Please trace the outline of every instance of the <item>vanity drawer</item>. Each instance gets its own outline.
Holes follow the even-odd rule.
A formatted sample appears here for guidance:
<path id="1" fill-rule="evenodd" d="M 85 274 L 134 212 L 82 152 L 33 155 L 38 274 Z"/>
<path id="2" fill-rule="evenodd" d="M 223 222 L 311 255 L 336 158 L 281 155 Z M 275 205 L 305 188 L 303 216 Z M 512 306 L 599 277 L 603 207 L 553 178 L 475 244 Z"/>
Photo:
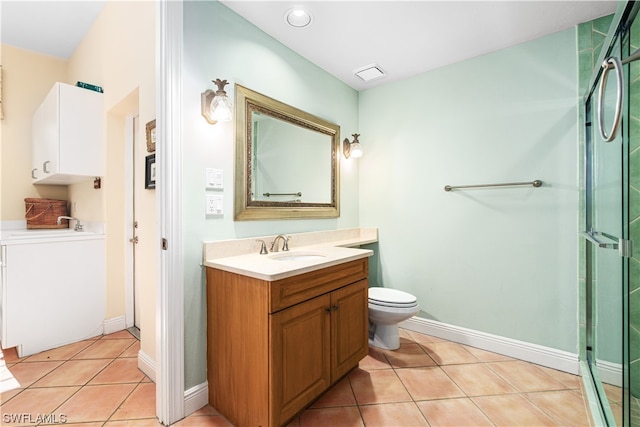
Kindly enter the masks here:
<path id="1" fill-rule="evenodd" d="M 288 278 L 275 281 L 270 283 L 270 312 L 272 313 L 323 294 L 327 293 L 339 288 L 358 281 L 367 278 L 368 274 L 368 258 L 361 259 L 306 273 Z"/>

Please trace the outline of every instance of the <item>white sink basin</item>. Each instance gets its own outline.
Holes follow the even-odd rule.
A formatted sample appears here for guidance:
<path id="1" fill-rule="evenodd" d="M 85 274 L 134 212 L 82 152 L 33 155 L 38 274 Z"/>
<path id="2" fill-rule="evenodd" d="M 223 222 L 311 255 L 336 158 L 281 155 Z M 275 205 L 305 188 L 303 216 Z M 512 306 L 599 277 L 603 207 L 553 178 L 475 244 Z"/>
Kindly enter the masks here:
<path id="1" fill-rule="evenodd" d="M 297 251 L 295 252 L 286 252 L 270 255 L 269 258 L 278 261 L 312 261 L 321 259 L 326 258 L 326 255 L 316 252 L 309 252 Z"/>

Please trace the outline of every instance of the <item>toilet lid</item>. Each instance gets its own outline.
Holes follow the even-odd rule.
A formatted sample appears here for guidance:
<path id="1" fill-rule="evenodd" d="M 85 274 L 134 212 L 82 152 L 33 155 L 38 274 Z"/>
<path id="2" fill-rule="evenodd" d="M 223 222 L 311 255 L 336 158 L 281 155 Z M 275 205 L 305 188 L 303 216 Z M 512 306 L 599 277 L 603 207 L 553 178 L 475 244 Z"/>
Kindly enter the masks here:
<path id="1" fill-rule="evenodd" d="M 368 291 L 368 298 L 370 303 L 379 305 L 388 306 L 404 307 L 405 306 L 415 306 L 417 301 L 416 297 L 410 294 L 399 290 L 379 287 L 371 287 Z"/>

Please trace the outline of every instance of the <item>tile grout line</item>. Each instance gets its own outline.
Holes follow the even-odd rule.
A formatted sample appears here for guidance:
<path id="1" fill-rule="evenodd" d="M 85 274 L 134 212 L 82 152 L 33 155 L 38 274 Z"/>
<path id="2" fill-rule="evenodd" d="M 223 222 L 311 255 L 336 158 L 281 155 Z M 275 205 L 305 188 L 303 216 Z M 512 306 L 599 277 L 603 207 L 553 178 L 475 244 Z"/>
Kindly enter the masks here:
<path id="1" fill-rule="evenodd" d="M 116 356 L 112 358 L 103 358 L 73 359 L 79 354 L 98 342 L 103 340 L 105 336 L 90 341 L 94 341 L 70 355 L 66 359 L 51 361 L 52 362 L 63 362 L 52 370 L 41 376 L 35 380 L 28 386 L 24 388 L 6 401 L 1 403 L 5 404 L 23 393 L 27 390 L 46 389 L 69 387 L 78 387 L 78 389 L 52 410 L 49 414 L 53 414 L 72 398 L 82 391 L 85 387 L 89 386 L 89 383 L 110 366 L 137 342 L 136 339 Z M 35 384 L 50 375 L 66 364 L 71 361 L 81 361 L 83 360 L 111 360 L 104 367 L 97 372 L 83 384 L 77 384 L 53 386 L 41 387 L 34 387 Z M 122 404 L 147 376 L 143 375 L 142 379 L 136 383 L 113 383 L 116 384 L 137 384 L 120 404 L 107 420 L 98 422 L 106 423 Z M 46 360 L 28 362 L 29 356 L 23 360 L 18 360 L 13 366 L 22 363 L 28 364 L 31 363 L 50 362 Z M 109 384 L 100 384 L 99 386 Z M 41 423 L 38 425 L 44 425 Z"/>
<path id="2" fill-rule="evenodd" d="M 134 392 L 145 380 L 147 378 L 146 374 L 142 373 L 144 375 L 141 379 L 126 397 L 122 401 L 103 423 L 103 426 L 110 421 L 113 416 L 122 406 L 127 400 Z M 119 358 L 127 351 L 139 341 L 137 338 L 132 335 L 134 339 L 131 345 L 122 351 L 114 360 L 114 361 Z M 117 384 L 123 384 L 122 382 Z M 116 421 L 121 421 L 120 419 Z"/>
<path id="3" fill-rule="evenodd" d="M 519 388 L 505 377 L 491 367 L 490 364 L 507 363 L 512 363 L 512 361 L 482 361 L 463 347 L 461 348 L 466 351 L 475 358 L 477 359 L 477 362 L 446 365 L 439 364 L 434 360 L 437 366 L 460 390 L 488 420 L 495 425 L 493 419 L 481 409 L 473 398 L 476 397 L 485 397 L 509 395 L 519 395 L 528 401 L 535 408 L 554 422 L 560 422 L 557 418 L 543 408 L 542 408 L 528 397 L 527 393 Z M 446 370 L 442 369 L 442 366 L 461 365 L 483 365 L 499 378 L 512 387 L 516 393 L 502 393 L 493 395 L 471 396 L 448 374 Z M 562 391 L 574 391 L 568 386 L 560 381 L 556 381 L 564 387 L 562 389 L 544 390 L 538 390 L 534 392 L 540 393 Z M 555 379 L 543 371 L 539 373 L 544 377 Z M 430 355 L 421 343 L 417 343 L 426 354 Z M 534 365 L 529 362 L 523 361 L 522 362 Z M 415 338 L 410 334 L 414 341 L 415 343 Z M 447 399 L 435 399 L 438 400 L 449 400 Z M 392 366 L 395 372 L 396 368 Z M 414 397 L 409 393 L 412 398 Z"/>
<path id="4" fill-rule="evenodd" d="M 414 397 L 408 389 L 406 385 L 402 380 L 398 374 L 396 369 L 391 362 L 387 356 L 386 352 L 381 352 L 382 356 L 383 356 L 398 379 L 407 393 L 411 399 L 411 403 L 415 406 L 423 420 L 427 423 L 427 426 L 431 426 L 431 424 L 428 420 L 425 415 L 420 409 Z M 419 344 L 418 343 L 419 348 L 431 359 L 433 360 Z M 360 411 L 363 422 L 364 424 L 364 419 L 358 405 L 359 412 Z"/>
<path id="5" fill-rule="evenodd" d="M 495 421 L 481 408 L 473 398 L 479 396 L 471 396 L 448 374 L 446 370 L 442 369 L 441 366 L 453 366 L 451 365 L 441 365 L 436 363 L 440 369 L 458 388 L 464 395 L 466 399 L 471 402 L 490 423 L 494 426 L 496 426 Z M 478 364 L 483 363 L 477 357 L 470 352 L 463 348 L 467 352 L 473 356 L 478 362 L 472 364 Z M 441 400 L 450 400 L 451 398 L 446 399 L 438 399 Z M 463 365 L 462 363 L 460 364 L 455 364 L 456 366 Z M 422 346 L 420 345 L 422 349 L 426 352 Z M 473 363 L 467 363 L 470 365 Z"/>
<path id="6" fill-rule="evenodd" d="M 494 426 L 496 426 L 495 422 L 486 414 L 482 410 L 460 386 L 454 379 L 450 377 L 448 373 L 442 368 L 443 365 L 439 364 L 430 354 L 421 343 L 417 342 L 411 333 L 409 333 L 413 343 L 416 343 L 421 350 L 435 363 L 434 368 L 438 368 L 447 378 L 449 378 L 464 395 L 486 418 Z M 397 372 L 395 367 L 390 363 L 385 353 L 382 354 L 387 360 L 393 370 L 407 392 L 423 418 L 427 423 L 427 425 L 431 426 L 431 424 L 424 413 L 422 411 L 416 403 L 425 401 L 424 402 L 440 400 L 445 401 L 445 400 L 460 399 L 458 398 L 452 398 L 432 399 L 420 401 L 416 401 L 412 394 L 409 391 Z M 469 352 L 467 352 L 479 362 L 479 359 Z M 432 366 L 424 366 L 430 368 Z"/>

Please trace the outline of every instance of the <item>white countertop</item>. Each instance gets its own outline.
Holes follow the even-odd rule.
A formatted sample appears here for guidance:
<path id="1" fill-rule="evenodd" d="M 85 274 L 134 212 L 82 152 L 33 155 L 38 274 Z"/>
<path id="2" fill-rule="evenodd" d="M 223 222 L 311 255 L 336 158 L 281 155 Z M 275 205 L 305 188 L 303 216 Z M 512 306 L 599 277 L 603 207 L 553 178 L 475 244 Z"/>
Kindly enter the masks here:
<path id="1" fill-rule="evenodd" d="M 72 229 L 9 229 L 7 230 L 0 230 L 0 243 L 4 245 L 11 244 L 29 244 L 58 241 L 81 240 L 105 238 L 105 235 L 88 231 L 77 232 Z"/>
<path id="2" fill-rule="evenodd" d="M 311 246 L 304 248 L 298 248 L 288 251 L 271 253 L 262 255 L 255 253 L 205 261 L 203 265 L 210 267 L 251 277 L 268 281 L 273 281 L 336 265 L 372 256 L 373 251 L 365 249 L 348 248 L 335 246 Z M 315 259 L 285 260 L 279 260 L 279 258 L 288 256 L 312 257 Z"/>
<path id="3" fill-rule="evenodd" d="M 275 236 L 267 236 L 211 242 L 204 242 L 203 251 L 203 264 L 208 267 L 215 268 L 264 280 L 272 281 L 371 256 L 373 251 L 356 247 L 362 245 L 377 242 L 378 238 L 377 228 L 357 228 L 332 230 L 293 234 L 289 234 L 289 252 L 278 252 L 260 255 L 260 242 L 264 241 L 268 247 Z M 304 258 L 295 260 L 279 260 L 275 259 L 283 256 L 296 255 L 316 255 L 315 259 Z"/>

